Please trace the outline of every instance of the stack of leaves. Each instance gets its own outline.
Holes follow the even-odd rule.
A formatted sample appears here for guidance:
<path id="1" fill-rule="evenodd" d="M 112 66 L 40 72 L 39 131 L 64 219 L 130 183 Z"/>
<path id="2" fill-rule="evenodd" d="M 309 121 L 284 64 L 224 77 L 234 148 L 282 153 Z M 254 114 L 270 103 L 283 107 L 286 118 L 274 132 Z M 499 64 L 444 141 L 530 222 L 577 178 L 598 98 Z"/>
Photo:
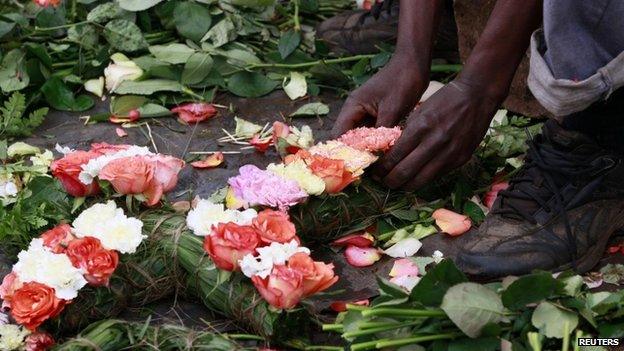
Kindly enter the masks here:
<path id="1" fill-rule="evenodd" d="M 231 336 L 205 331 L 199 331 L 176 325 L 167 324 L 158 326 L 150 324 L 149 320 L 144 323 L 129 322 L 118 320 L 102 320 L 89 326 L 78 335 L 57 346 L 54 350 L 63 351 L 84 351 L 88 350 L 113 351 L 125 349 L 136 349 L 173 351 L 184 350 L 209 350 L 220 351 L 243 350 L 256 350 L 255 342 L 245 342 L 249 346 L 244 346 L 235 340 L 235 337 L 243 339 L 257 339 L 252 335 L 239 335 Z"/>
<path id="2" fill-rule="evenodd" d="M 499 349 L 528 350 L 570 350 L 578 338 L 592 336 L 620 338 L 624 336 L 624 291 L 612 292 L 590 292 L 580 276 L 566 271 L 555 278 L 549 272 L 539 272 L 521 277 L 509 277 L 499 282 L 484 285 L 470 282 L 448 259 L 429 269 L 410 293 L 387 280 L 379 279 L 380 294 L 369 307 L 349 305 L 346 312 L 339 314 L 335 324 L 325 325 L 323 329 L 340 332 L 352 351 L 397 348 L 410 345 L 410 349 L 427 350 L 495 350 Z M 415 258 L 415 262 L 422 270 L 429 261 Z"/>

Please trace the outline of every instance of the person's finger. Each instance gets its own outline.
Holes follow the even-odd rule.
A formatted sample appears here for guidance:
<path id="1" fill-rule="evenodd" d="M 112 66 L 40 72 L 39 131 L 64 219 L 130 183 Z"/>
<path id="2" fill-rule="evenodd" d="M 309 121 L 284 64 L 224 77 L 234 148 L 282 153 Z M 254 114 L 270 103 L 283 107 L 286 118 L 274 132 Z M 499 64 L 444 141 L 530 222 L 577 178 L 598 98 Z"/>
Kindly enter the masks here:
<path id="1" fill-rule="evenodd" d="M 409 191 L 414 191 L 419 189 L 428 183 L 434 180 L 439 176 L 444 174 L 454 169 L 455 167 L 454 163 L 449 163 L 448 157 L 435 157 L 428 162 L 419 172 L 416 176 L 403 185 L 402 189 Z"/>
<path id="2" fill-rule="evenodd" d="M 425 168 L 430 161 L 434 158 L 436 149 L 439 147 L 435 140 L 427 140 L 422 142 L 408 155 L 395 166 L 383 179 L 383 183 L 392 189 L 397 189 L 414 180 L 415 177 L 419 177 L 421 170 Z"/>
<path id="3" fill-rule="evenodd" d="M 400 111 L 393 106 L 388 108 L 383 105 L 379 107 L 378 115 L 376 121 L 375 127 L 391 127 L 395 126 L 402 116 Z"/>
<path id="4" fill-rule="evenodd" d="M 360 105 L 347 100 L 344 105 L 332 129 L 332 136 L 336 138 L 340 136 L 357 125 L 363 120 L 365 119 L 368 114 L 366 110 Z"/>
<path id="5" fill-rule="evenodd" d="M 395 144 L 374 166 L 372 170 L 374 175 L 381 179 L 385 177 L 392 169 L 416 148 L 427 131 L 418 121 L 418 117 L 414 114 L 409 118 L 413 121 L 407 123 L 407 126 L 402 133 L 400 137 Z"/>

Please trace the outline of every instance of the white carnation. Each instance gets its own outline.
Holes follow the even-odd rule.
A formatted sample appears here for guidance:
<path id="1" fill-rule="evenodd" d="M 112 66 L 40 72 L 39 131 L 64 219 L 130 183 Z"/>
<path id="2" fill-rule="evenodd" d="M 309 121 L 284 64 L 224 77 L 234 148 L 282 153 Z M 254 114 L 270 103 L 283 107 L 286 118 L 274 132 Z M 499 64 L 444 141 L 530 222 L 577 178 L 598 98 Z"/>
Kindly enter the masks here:
<path id="1" fill-rule="evenodd" d="M 256 257 L 251 254 L 245 255 L 239 263 L 242 273 L 246 276 L 250 278 L 254 276 L 258 276 L 264 279 L 271 273 L 273 266 L 272 260 L 264 260 L 259 257 Z"/>
<path id="2" fill-rule="evenodd" d="M 234 222 L 239 225 L 247 225 L 251 224 L 252 220 L 257 216 L 257 212 L 253 209 L 248 209 L 244 211 L 233 210 L 225 209 L 224 204 L 216 204 L 208 200 L 200 199 L 197 204 L 196 207 L 189 212 L 186 219 L 187 225 L 194 233 L 195 235 L 202 236 L 210 235 L 213 226 L 222 223 Z"/>
<path id="3" fill-rule="evenodd" d="M 0 350 L 12 351 L 13 350 L 23 350 L 25 338 L 31 333 L 25 329 L 20 326 L 12 324 L 5 324 L 0 326 Z"/>
<path id="4" fill-rule="evenodd" d="M 265 278 L 270 274 L 274 265 L 284 265 L 292 255 L 300 252 L 310 254 L 310 250 L 308 248 L 300 246 L 296 240 L 292 240 L 291 242 L 282 244 L 280 243 L 274 242 L 267 246 L 256 249 L 259 256 L 247 255 L 241 260 L 239 260 L 239 264 L 243 273 L 249 277 L 256 275 Z"/>
<path id="5" fill-rule="evenodd" d="M 61 145 L 57 143 L 55 146 L 55 150 L 59 153 L 65 155 L 71 153 L 76 151 L 66 146 L 61 146 Z"/>
<path id="6" fill-rule="evenodd" d="M 78 291 L 88 283 L 83 276 L 83 271 L 73 266 L 68 256 L 51 252 L 48 248 L 44 246 L 42 239 L 33 239 L 28 249 L 19 253 L 18 258 L 18 262 L 14 265 L 13 270 L 22 282 L 37 282 L 55 289 L 55 294 L 59 299 L 70 300 L 74 299 L 77 295 Z"/>
<path id="7" fill-rule="evenodd" d="M 9 318 L 8 320 L 8 315 L 7 315 L 4 313 L 0 312 L 0 326 L 7 324 L 8 324 Z M 0 302 L 2 301 L 1 299 Z M 1 302 L 0 304 L 1 306 Z"/>
<path id="8" fill-rule="evenodd" d="M 441 262 L 443 260 L 444 256 L 444 255 L 441 251 L 437 250 L 436 249 L 432 255 L 432 257 L 433 259 L 436 264 Z"/>
<path id="9" fill-rule="evenodd" d="M 85 210 L 73 221 L 73 226 L 76 236 L 81 238 L 87 236 L 95 236 L 99 233 L 106 231 L 106 224 L 115 217 L 124 216 L 123 210 L 117 207 L 114 201 L 109 201 L 104 204 L 96 204 Z"/>

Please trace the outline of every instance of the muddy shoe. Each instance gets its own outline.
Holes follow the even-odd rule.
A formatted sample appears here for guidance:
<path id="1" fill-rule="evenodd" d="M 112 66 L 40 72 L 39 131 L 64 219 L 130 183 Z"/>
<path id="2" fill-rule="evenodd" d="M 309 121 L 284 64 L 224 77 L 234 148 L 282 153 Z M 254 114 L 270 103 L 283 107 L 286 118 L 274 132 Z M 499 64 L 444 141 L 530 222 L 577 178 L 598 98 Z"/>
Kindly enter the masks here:
<path id="1" fill-rule="evenodd" d="M 379 51 L 378 47 L 383 44 L 394 44 L 397 36 L 399 13 L 399 0 L 386 0 L 381 3 L 376 3 L 370 11 L 362 10 L 348 11 L 331 18 L 321 23 L 317 29 L 317 37 L 327 43 L 331 50 L 337 54 L 349 54 L 353 55 L 373 53 Z M 445 59 L 450 62 L 459 62 L 459 58 L 457 42 L 457 29 L 455 24 L 451 1 L 444 7 L 439 29 L 434 47 L 433 57 Z"/>
<path id="2" fill-rule="evenodd" d="M 457 258 L 457 264 L 467 273 L 478 277 L 489 278 L 525 274 L 537 269 L 557 271 L 572 268 L 581 273 L 590 270 L 601 258 L 610 237 L 618 230 L 624 227 L 624 164 L 622 158 L 607 151 L 582 134 L 562 129 L 557 123 L 551 120 L 545 124 L 543 133 L 530 142 L 526 162 L 521 170 L 510 182 L 510 186 L 506 191 L 500 192 L 491 212 L 479 229 L 465 235 L 465 242 Z"/>

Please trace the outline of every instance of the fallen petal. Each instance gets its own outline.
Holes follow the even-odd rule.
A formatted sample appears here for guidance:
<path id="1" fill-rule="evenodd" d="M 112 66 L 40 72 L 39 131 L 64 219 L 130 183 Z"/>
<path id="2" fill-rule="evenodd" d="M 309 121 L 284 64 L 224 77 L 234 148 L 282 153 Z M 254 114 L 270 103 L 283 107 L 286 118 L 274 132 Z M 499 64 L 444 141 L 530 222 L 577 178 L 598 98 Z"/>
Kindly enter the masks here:
<path id="1" fill-rule="evenodd" d="M 347 304 L 363 306 L 368 306 L 370 303 L 368 299 L 363 299 L 365 300 L 361 300 L 353 302 L 340 301 L 336 301 L 330 304 L 330 307 L 333 311 L 338 312 L 343 312 L 347 311 Z"/>
<path id="2" fill-rule="evenodd" d="M 492 184 L 489 191 L 484 195 L 483 200 L 484 205 L 489 209 L 491 209 L 497 197 L 499 192 L 504 190 L 508 188 L 510 184 L 506 181 L 502 181 L 504 182 L 500 182 L 494 183 Z"/>
<path id="3" fill-rule="evenodd" d="M 410 276 L 418 276 L 419 272 L 418 266 L 411 260 L 407 258 L 403 258 L 401 259 L 395 260 L 394 264 L 389 274 L 391 277 Z"/>
<path id="4" fill-rule="evenodd" d="M 199 161 L 192 162 L 191 165 L 195 168 L 203 169 L 212 168 L 216 167 L 222 164 L 224 160 L 224 156 L 222 152 L 217 152 L 213 154 L 212 154 L 204 159 Z"/>
<path id="5" fill-rule="evenodd" d="M 381 256 L 378 249 L 373 247 L 363 248 L 352 245 L 348 246 L 344 253 L 345 258 L 350 265 L 357 267 L 366 267 L 372 265 L 379 260 L 380 260 Z"/>
<path id="6" fill-rule="evenodd" d="M 444 232 L 452 236 L 458 236 L 468 231 L 471 227 L 472 223 L 469 217 L 454 212 L 446 209 L 439 209 L 433 212 L 432 217 L 435 221 L 437 226 Z"/>
<path id="7" fill-rule="evenodd" d="M 254 146 L 257 151 L 263 153 L 267 151 L 270 146 L 271 146 L 273 141 L 271 136 L 270 138 L 270 136 L 263 139 L 260 139 L 259 135 L 255 134 L 249 142 L 252 146 Z"/>
<path id="8" fill-rule="evenodd" d="M 418 239 L 412 238 L 405 238 L 400 241 L 384 251 L 385 254 L 392 257 L 397 258 L 409 257 L 415 255 L 422 246 L 422 243 Z"/>
<path id="9" fill-rule="evenodd" d="M 410 291 L 417 285 L 421 278 L 420 277 L 412 276 L 399 276 L 391 279 L 390 278 L 390 282 L 399 286 L 408 292 L 412 292 Z"/>
<path id="10" fill-rule="evenodd" d="M 341 247 L 344 246 L 348 246 L 353 245 L 362 248 L 371 247 L 374 242 L 374 238 L 371 234 L 367 233 L 357 233 L 355 234 L 351 234 L 338 239 L 333 242 L 332 245 Z"/>
<path id="11" fill-rule="evenodd" d="M 116 130 L 115 130 L 118 137 L 126 137 L 128 134 L 124 129 L 120 128 L 116 128 Z"/>

